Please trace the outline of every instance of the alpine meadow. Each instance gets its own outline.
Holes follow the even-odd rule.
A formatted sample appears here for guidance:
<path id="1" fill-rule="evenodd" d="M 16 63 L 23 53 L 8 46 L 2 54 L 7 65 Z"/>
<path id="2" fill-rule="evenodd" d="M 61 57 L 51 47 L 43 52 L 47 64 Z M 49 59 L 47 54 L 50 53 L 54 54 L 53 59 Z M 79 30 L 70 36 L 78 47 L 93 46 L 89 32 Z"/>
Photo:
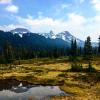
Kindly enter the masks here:
<path id="1" fill-rule="evenodd" d="M 100 100 L 100 0 L 22 0 L 24 1 L 18 0 L 0 0 L 0 100 Z"/>

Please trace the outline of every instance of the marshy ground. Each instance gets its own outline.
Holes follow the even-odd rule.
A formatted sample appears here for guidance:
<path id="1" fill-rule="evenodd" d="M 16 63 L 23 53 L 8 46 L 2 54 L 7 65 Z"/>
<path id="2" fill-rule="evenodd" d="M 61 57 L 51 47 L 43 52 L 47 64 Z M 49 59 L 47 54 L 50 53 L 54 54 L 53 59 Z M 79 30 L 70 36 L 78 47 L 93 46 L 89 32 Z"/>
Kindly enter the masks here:
<path id="1" fill-rule="evenodd" d="M 69 93 L 73 94 L 73 96 L 65 97 L 54 97 L 50 99 L 53 100 L 100 100 L 100 58 L 94 58 L 96 59 L 92 61 L 93 67 L 98 71 L 96 72 L 91 73 L 87 72 L 70 72 L 69 70 L 71 66 L 71 62 L 68 61 L 68 58 L 60 58 L 56 59 L 44 58 L 36 59 L 24 60 L 20 60 L 20 64 L 19 66 L 19 61 L 15 61 L 12 65 L 0 65 L 0 81 L 8 79 L 15 79 L 17 80 L 26 82 L 37 85 L 47 85 L 58 86 L 67 93 Z M 82 60 L 79 61 L 84 67 L 85 69 L 88 65 L 88 63 L 86 61 Z"/>

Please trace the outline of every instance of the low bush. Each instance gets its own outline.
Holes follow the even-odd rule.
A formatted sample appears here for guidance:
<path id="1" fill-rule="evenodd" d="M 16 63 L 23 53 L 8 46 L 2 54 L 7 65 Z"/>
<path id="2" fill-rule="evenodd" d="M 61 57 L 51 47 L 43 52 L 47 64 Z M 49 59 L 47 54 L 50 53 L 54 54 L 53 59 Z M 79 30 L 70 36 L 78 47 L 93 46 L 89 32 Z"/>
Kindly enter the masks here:
<path id="1" fill-rule="evenodd" d="M 83 68 L 82 64 L 73 63 L 71 66 L 71 67 L 70 71 L 77 72 L 83 71 Z"/>
<path id="2" fill-rule="evenodd" d="M 91 65 L 93 64 L 89 63 L 88 68 L 85 70 L 88 72 L 96 72 L 96 69 Z"/>

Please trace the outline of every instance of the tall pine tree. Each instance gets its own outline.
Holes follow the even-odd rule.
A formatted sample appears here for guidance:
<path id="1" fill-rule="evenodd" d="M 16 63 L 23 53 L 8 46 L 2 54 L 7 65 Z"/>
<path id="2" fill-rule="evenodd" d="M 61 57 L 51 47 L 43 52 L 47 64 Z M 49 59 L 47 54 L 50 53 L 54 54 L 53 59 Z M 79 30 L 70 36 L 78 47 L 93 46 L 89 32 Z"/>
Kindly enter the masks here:
<path id="1" fill-rule="evenodd" d="M 4 48 L 4 55 L 6 62 L 7 63 L 11 63 L 14 58 L 14 54 L 13 49 L 11 44 L 7 41 L 5 44 L 3 50 Z"/>
<path id="2" fill-rule="evenodd" d="M 84 56 L 85 60 L 91 60 L 92 58 L 92 50 L 91 39 L 89 35 L 87 38 L 87 39 L 84 44 Z"/>
<path id="3" fill-rule="evenodd" d="M 100 35 L 99 37 L 98 40 L 99 38 L 98 47 L 98 53 L 100 56 Z"/>
<path id="4" fill-rule="evenodd" d="M 74 39 L 72 38 L 71 42 L 70 55 L 71 60 L 76 60 L 78 53 L 78 48 L 77 50 L 78 46 L 77 48 L 77 43 L 76 39 Z"/>

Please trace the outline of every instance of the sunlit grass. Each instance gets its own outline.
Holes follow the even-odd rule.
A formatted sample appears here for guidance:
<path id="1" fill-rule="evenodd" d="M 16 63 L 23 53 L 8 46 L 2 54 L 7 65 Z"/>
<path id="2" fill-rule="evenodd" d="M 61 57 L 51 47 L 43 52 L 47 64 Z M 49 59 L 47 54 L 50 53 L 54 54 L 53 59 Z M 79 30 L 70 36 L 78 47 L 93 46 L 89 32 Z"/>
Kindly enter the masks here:
<path id="1" fill-rule="evenodd" d="M 92 61 L 92 65 L 97 71 L 97 73 L 79 72 L 72 72 L 68 71 L 71 67 L 71 63 L 69 62 L 67 58 L 56 59 L 44 58 L 46 59 L 40 58 L 38 59 L 33 59 L 20 61 L 21 63 L 21 65 L 18 65 L 18 61 L 15 61 L 13 66 L 11 67 L 4 65 L 0 65 L 0 79 L 4 79 L 8 78 L 13 77 L 21 81 L 26 81 L 34 84 L 51 85 L 60 85 L 60 88 L 66 92 L 76 95 L 71 97 L 70 98 L 72 99 L 68 99 L 69 97 L 65 99 L 65 97 L 61 98 L 63 99 L 58 99 L 61 97 L 56 97 L 51 100 L 76 100 L 85 100 L 85 98 L 88 98 L 92 100 L 99 100 L 100 86 L 100 60 L 99 58 L 95 60 Z M 88 62 L 82 60 L 78 62 L 83 65 L 83 68 L 87 68 L 88 64 Z M 94 99 L 91 99 L 92 98 Z"/>

